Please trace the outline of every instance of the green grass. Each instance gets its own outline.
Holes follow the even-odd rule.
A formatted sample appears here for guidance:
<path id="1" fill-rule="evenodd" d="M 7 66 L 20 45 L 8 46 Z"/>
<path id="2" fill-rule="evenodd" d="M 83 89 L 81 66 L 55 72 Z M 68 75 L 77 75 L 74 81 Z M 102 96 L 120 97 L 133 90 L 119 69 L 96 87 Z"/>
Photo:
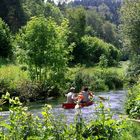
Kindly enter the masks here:
<path id="1" fill-rule="evenodd" d="M 128 126 L 124 132 L 123 133 L 121 137 L 120 136 L 120 140 L 140 140 L 140 123 L 134 122 L 128 122 Z"/>
<path id="2" fill-rule="evenodd" d="M 6 86 L 7 86 L 8 90 L 9 88 L 12 89 L 16 89 L 17 85 L 22 81 L 30 79 L 28 77 L 27 71 L 22 71 L 19 66 L 17 66 L 13 64 L 9 64 L 7 65 L 2 65 L 0 68 L 0 83 L 2 87 L 2 88 Z"/>
<path id="3" fill-rule="evenodd" d="M 109 71 L 119 74 L 120 76 L 124 76 L 128 67 L 129 61 L 123 61 L 125 62 L 120 62 L 120 65 L 118 67 L 114 67 L 102 68 L 98 66 L 85 68 L 83 68 L 80 70 L 86 74 L 92 75 L 97 72 L 104 71 Z"/>
<path id="4" fill-rule="evenodd" d="M 13 65 L 5 65 L 1 67 L 0 68 L 0 79 L 9 79 L 17 81 L 21 79 L 28 79 L 28 76 L 26 71 L 22 71 L 19 66 Z"/>

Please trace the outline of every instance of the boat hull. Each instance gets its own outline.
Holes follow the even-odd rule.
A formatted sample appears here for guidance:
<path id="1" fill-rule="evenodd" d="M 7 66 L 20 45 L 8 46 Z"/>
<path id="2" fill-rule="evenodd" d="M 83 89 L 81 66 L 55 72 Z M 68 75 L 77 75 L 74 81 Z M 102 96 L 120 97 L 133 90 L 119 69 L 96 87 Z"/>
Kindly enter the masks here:
<path id="1" fill-rule="evenodd" d="M 67 109 L 74 109 L 76 105 L 75 103 L 63 103 L 62 106 L 62 108 Z M 90 102 L 84 103 L 79 104 L 81 108 L 82 107 L 89 106 L 93 104 L 93 102 L 91 100 Z"/>

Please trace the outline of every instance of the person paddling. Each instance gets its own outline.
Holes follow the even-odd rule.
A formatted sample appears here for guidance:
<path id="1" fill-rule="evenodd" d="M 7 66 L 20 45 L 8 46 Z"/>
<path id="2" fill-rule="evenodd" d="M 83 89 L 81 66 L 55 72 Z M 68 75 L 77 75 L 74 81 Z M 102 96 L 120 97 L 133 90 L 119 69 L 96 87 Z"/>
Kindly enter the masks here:
<path id="1" fill-rule="evenodd" d="M 85 103 L 85 102 L 89 102 L 91 97 L 93 98 L 93 96 L 94 96 L 92 92 L 89 91 L 88 87 L 84 87 L 82 91 L 81 91 L 84 98 L 83 98 L 82 102 Z"/>
<path id="2" fill-rule="evenodd" d="M 93 93 L 89 91 L 88 87 L 84 87 L 80 93 L 79 93 L 77 97 L 77 101 L 80 103 L 85 103 L 89 102 L 91 97 L 93 98 L 94 97 Z"/>
<path id="3" fill-rule="evenodd" d="M 71 87 L 68 94 L 66 94 L 67 98 L 67 101 L 65 102 L 70 103 L 74 103 L 75 99 L 75 88 L 73 87 Z"/>

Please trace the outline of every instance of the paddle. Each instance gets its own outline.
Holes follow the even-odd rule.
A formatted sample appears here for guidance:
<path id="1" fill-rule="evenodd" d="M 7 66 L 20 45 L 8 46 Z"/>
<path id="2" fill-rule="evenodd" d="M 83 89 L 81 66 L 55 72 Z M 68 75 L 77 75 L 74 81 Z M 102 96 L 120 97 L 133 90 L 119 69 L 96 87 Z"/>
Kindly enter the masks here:
<path id="1" fill-rule="evenodd" d="M 97 96 L 103 101 L 107 100 L 107 99 L 101 96 Z"/>

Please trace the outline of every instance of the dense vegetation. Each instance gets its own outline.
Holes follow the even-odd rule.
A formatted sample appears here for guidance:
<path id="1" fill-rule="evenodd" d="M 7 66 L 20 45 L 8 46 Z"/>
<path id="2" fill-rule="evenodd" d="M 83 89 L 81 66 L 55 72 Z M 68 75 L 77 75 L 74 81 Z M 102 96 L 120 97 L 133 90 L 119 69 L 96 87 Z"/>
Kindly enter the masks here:
<path id="1" fill-rule="evenodd" d="M 114 1 L 110 0 L 77 0 L 68 4 L 64 1 L 59 1 L 58 6 L 51 0 L 46 1 L 42 0 L 2 0 L 0 4 L 0 97 L 8 91 L 10 92 L 12 97 L 16 96 L 20 97 L 23 101 L 27 99 L 32 100 L 44 99 L 50 96 L 57 96 L 61 95 L 71 86 L 75 86 L 77 91 L 79 91 L 83 85 L 88 85 L 91 90 L 96 91 L 103 91 L 122 89 L 125 84 L 129 89 L 128 98 L 126 104 L 126 111 L 129 116 L 133 118 L 139 119 L 140 109 L 140 85 L 139 81 L 140 75 L 140 1 L 136 0 L 132 2 L 128 0 L 123 1 L 119 0 Z M 20 133 L 16 134 L 15 133 L 17 123 L 11 112 L 11 126 L 4 124 L 3 129 L 0 134 L 0 136 L 8 138 L 11 136 L 16 139 L 20 139 L 22 137 L 26 137 L 27 129 L 31 129 L 29 136 L 32 135 L 42 138 L 50 136 L 54 138 L 59 137 L 67 139 L 72 134 L 74 134 L 73 140 L 77 137 L 81 139 L 86 138 L 93 139 L 93 133 L 87 134 L 89 130 L 93 131 L 96 124 L 99 129 L 107 130 L 108 133 L 100 134 L 96 134 L 108 139 L 117 138 L 116 131 L 117 133 L 120 126 L 113 121 L 103 125 L 98 122 L 93 122 L 79 134 L 75 132 L 77 128 L 72 126 L 68 129 L 67 125 L 63 128 L 61 128 L 62 136 L 59 135 L 57 126 L 55 132 L 51 129 L 55 127 L 50 121 L 42 131 L 42 126 L 46 121 L 47 114 L 42 114 L 46 117 L 42 122 L 35 120 L 23 110 L 21 106 L 18 108 L 12 108 L 15 114 L 19 115 L 23 119 L 24 129 L 20 123 L 17 129 Z M 123 65 L 128 63 L 120 61 L 129 60 L 128 69 L 124 68 Z M 14 100 L 10 99 L 10 102 L 19 103 L 18 97 Z M 40 127 L 38 130 L 33 128 L 36 122 Z M 33 121 L 28 128 L 27 120 L 30 117 L 29 121 Z M 110 137 L 109 132 L 111 128 L 113 133 Z M 125 140 L 130 138 L 127 134 Z M 26 118 L 23 118 L 23 114 L 25 114 Z M 98 135 L 95 139 L 100 139 Z M 113 122 L 114 127 L 110 126 Z M 70 128 L 71 132 L 67 132 Z M 35 134 L 40 133 L 40 135 Z"/>
<path id="2" fill-rule="evenodd" d="M 128 114 L 133 117 L 138 118 L 140 117 L 140 105 L 139 90 L 140 90 L 139 86 L 140 68 L 140 41 L 139 43 L 140 39 L 139 26 L 140 22 L 139 17 L 140 19 L 140 1 L 138 0 L 134 1 L 136 2 L 131 2 L 128 0 L 126 0 L 121 10 L 122 14 L 121 20 L 122 18 L 122 28 L 124 39 L 124 44 L 125 48 L 127 47 L 128 51 L 129 49 L 131 63 L 130 64 L 128 71 L 129 82 L 129 86 L 133 87 L 134 88 L 130 88 L 130 91 L 126 108 Z M 134 85 L 135 84 L 137 85 Z"/>
<path id="3" fill-rule="evenodd" d="M 58 140 L 64 140 L 66 139 L 71 140 L 75 139 L 80 140 L 86 140 L 84 139 L 93 140 L 99 140 L 104 139 L 111 140 L 109 139 L 118 140 L 131 139 L 135 140 L 140 138 L 139 135 L 140 130 L 137 124 L 129 123 L 131 122 L 121 119 L 117 120 L 113 119 L 113 115 L 110 111 L 110 109 L 105 108 L 105 107 L 101 101 L 97 106 L 96 105 L 94 119 L 87 122 L 83 119 L 82 120 L 81 114 L 79 109 L 77 110 L 77 114 L 75 115 L 75 119 L 74 123 L 69 122 L 69 125 L 66 117 L 61 115 L 56 117 L 52 110 L 51 106 L 50 105 L 46 105 L 43 109 L 42 113 L 42 117 L 40 118 L 28 112 L 28 108 L 27 107 L 23 107 L 19 100 L 19 98 L 11 99 L 9 93 L 6 93 L 6 95 L 2 97 L 1 102 L 1 106 L 5 101 L 9 101 L 10 105 L 9 107 L 10 111 L 10 114 L 8 119 L 8 123 L 5 121 L 0 122 L 0 136 L 1 140 L 15 139 L 16 140 L 20 139 L 23 140 L 43 140 L 47 139 Z M 133 128 L 129 127 L 133 125 Z M 133 132 L 131 131 L 135 131 L 135 135 Z"/>
<path id="4" fill-rule="evenodd" d="M 0 20 L 1 26 L 1 45 L 0 49 L 1 61 L 1 70 L 2 75 L 0 79 L 1 90 L 1 94 L 5 93 L 7 90 L 11 92 L 11 95 L 18 95 L 19 97 L 32 98 L 45 98 L 48 96 L 56 96 L 62 93 L 72 85 L 79 87 L 78 90 L 80 90 L 82 84 L 76 82 L 78 73 L 74 75 L 74 79 L 69 71 L 69 67 L 76 67 L 77 63 L 86 67 L 95 66 L 100 66 L 101 69 L 111 67 L 117 67 L 121 58 L 121 45 L 118 41 L 119 36 L 118 35 L 117 25 L 106 19 L 101 13 L 94 9 L 87 9 L 81 6 L 76 7 L 72 7 L 63 3 L 59 3 L 57 7 L 52 1 L 45 2 L 41 0 L 37 1 L 30 0 L 15 1 L 15 3 L 7 0 L 3 2 L 3 10 L 6 12 L 0 12 L 2 20 Z M 107 73 L 100 70 L 96 77 L 92 77 L 89 79 L 96 79 L 94 85 L 91 90 L 106 90 L 122 88 L 124 78 L 118 77 L 116 72 L 109 76 Z M 2 74 L 9 69 L 9 74 Z M 17 10 L 18 15 L 14 15 Z M 120 81 L 119 85 L 115 84 Z M 12 16 L 8 16 L 10 12 Z M 14 68 L 15 72 L 11 72 Z M 112 79 L 110 83 L 108 79 Z M 12 73 L 15 77 L 10 75 Z M 14 24 L 16 20 L 17 24 Z M 92 74 L 96 76 L 96 73 Z M 86 78 L 82 80 L 86 81 Z"/>

